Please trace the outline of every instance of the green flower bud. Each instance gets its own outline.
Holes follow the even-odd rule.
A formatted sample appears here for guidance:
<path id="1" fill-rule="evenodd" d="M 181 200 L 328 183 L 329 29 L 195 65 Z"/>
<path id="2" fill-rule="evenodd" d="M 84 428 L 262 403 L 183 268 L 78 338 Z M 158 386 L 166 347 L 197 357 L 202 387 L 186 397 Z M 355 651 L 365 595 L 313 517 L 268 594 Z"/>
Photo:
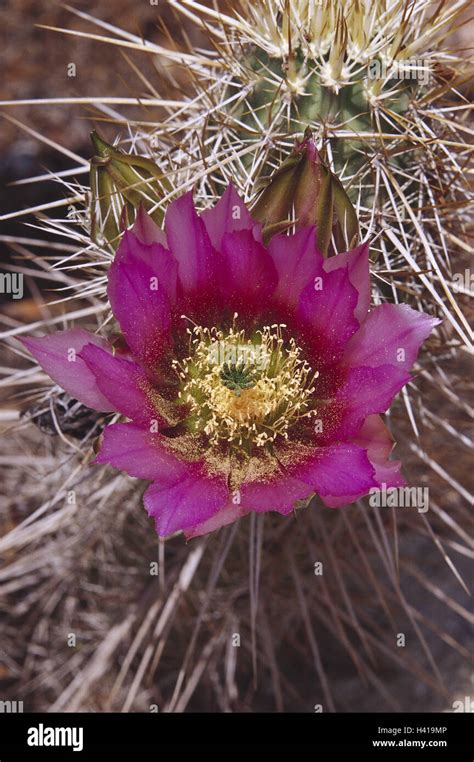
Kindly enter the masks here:
<path id="1" fill-rule="evenodd" d="M 318 245 L 325 255 L 350 249 L 356 244 L 359 234 L 359 228 L 356 213 L 342 184 L 323 162 L 316 148 L 311 132 L 308 127 L 301 142 L 297 142 L 292 152 L 271 177 L 261 193 L 252 209 L 252 216 L 264 224 L 264 237 L 267 241 L 272 235 L 288 226 L 293 219 L 297 228 L 316 224 Z"/>
<path id="2" fill-rule="evenodd" d="M 157 205 L 163 197 L 171 193 L 171 186 L 160 168 L 150 159 L 133 154 L 128 154 L 106 142 L 95 131 L 90 135 L 96 153 L 90 160 L 91 205 L 90 210 L 92 240 L 101 244 L 107 243 L 116 249 L 120 241 L 121 233 L 132 222 L 141 203 L 150 214 L 155 223 L 161 226 L 164 214 L 162 209 Z"/>

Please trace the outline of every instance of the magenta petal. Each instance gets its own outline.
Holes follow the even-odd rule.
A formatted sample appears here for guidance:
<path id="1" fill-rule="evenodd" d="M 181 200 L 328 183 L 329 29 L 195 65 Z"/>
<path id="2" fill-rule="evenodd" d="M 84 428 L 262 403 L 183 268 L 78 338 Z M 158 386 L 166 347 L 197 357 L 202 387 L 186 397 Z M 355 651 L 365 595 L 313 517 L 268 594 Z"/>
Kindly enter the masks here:
<path id="1" fill-rule="evenodd" d="M 231 232 L 247 229 L 251 230 L 255 228 L 256 224 L 246 206 L 231 183 L 227 187 L 224 193 L 215 206 L 202 212 L 201 218 L 204 222 L 207 231 L 212 244 L 216 250 L 220 250 L 224 233 Z"/>
<path id="2" fill-rule="evenodd" d="M 289 473 L 283 473 L 277 477 L 246 483 L 240 488 L 240 508 L 257 512 L 276 511 L 286 515 L 292 511 L 296 501 L 307 498 L 313 492 L 323 495 L 354 494 L 365 494 L 377 484 L 374 478 L 374 470 L 364 449 L 354 444 L 345 444 L 322 448 L 318 448 L 311 459 L 300 464 Z"/>
<path id="3" fill-rule="evenodd" d="M 242 230 L 231 233 L 226 233 L 223 238 L 221 251 L 222 255 L 222 269 L 219 280 L 219 286 L 227 297 L 229 305 L 234 309 L 241 310 L 245 319 L 245 308 L 260 307 L 268 303 L 277 285 L 278 277 L 275 266 L 267 250 L 253 236 L 252 232 L 248 230 Z"/>
<path id="4" fill-rule="evenodd" d="M 171 203 L 166 213 L 165 222 L 165 229 L 170 248 L 178 264 L 178 277 L 184 294 L 188 295 L 200 290 L 208 289 L 212 281 L 215 270 L 215 255 L 205 226 L 203 221 L 196 212 L 193 203 L 192 191 L 190 191 Z"/>
<path id="5" fill-rule="evenodd" d="M 140 205 L 132 230 L 133 233 L 140 242 L 148 246 L 157 243 L 166 248 L 167 246 L 167 240 L 165 232 L 159 228 L 146 211 L 143 205 Z"/>
<path id="6" fill-rule="evenodd" d="M 324 259 L 324 268 L 326 272 L 330 272 L 336 269 L 343 268 L 347 266 L 350 282 L 358 290 L 358 301 L 354 313 L 359 323 L 363 322 L 367 316 L 370 303 L 370 283 L 369 260 L 369 243 L 364 243 L 352 250 Z"/>
<path id="7" fill-rule="evenodd" d="M 354 316 L 354 312 L 358 299 L 358 292 L 351 284 L 348 273 L 347 268 L 341 268 L 329 273 L 323 272 L 317 276 L 314 283 L 309 283 L 301 295 L 298 311 L 298 316 L 316 361 L 326 364 L 336 362 L 340 357 L 349 339 L 359 329 L 359 324 Z"/>
<path id="8" fill-rule="evenodd" d="M 317 449 L 310 460 L 295 467 L 292 475 L 297 479 L 306 482 L 319 496 L 340 496 L 358 494 L 365 494 L 377 484 L 374 478 L 375 471 L 364 449 L 353 444 L 339 444 Z"/>
<path id="9" fill-rule="evenodd" d="M 345 381 L 339 388 L 335 397 L 335 407 L 342 411 L 339 426 L 332 432 L 332 436 L 341 439 L 346 439 L 355 435 L 358 431 L 364 419 L 369 415 L 387 411 L 396 395 L 411 378 L 405 370 L 388 365 L 383 365 L 377 368 L 365 367 L 350 368 Z"/>
<path id="10" fill-rule="evenodd" d="M 188 472 L 176 480 L 166 476 L 152 484 L 144 494 L 144 505 L 149 515 L 154 517 L 157 531 L 160 537 L 165 537 L 177 531 L 183 530 L 192 531 L 211 519 L 226 505 L 228 498 L 228 490 L 223 478 L 206 476 L 201 469 L 193 464 L 188 464 Z"/>
<path id="11" fill-rule="evenodd" d="M 357 437 L 354 439 L 354 443 L 366 449 L 368 453 L 368 456 L 375 469 L 375 477 L 380 487 L 384 483 L 387 487 L 396 487 L 403 486 L 407 483 L 400 472 L 401 464 L 399 460 L 388 460 L 393 448 L 393 442 L 390 433 L 381 417 L 377 415 L 369 415 L 365 421 Z"/>
<path id="12" fill-rule="evenodd" d="M 322 502 L 328 507 L 333 508 L 348 506 L 367 494 L 368 494 L 369 490 L 365 489 L 355 494 L 333 497 L 335 496 L 327 496 L 321 497 Z"/>
<path id="13" fill-rule="evenodd" d="M 156 434 L 152 434 L 146 429 L 127 423 L 108 426 L 104 432 L 103 443 L 94 463 L 107 463 L 136 477 L 155 481 L 145 493 L 144 502 L 148 513 L 155 518 L 159 535 L 163 537 L 179 530 L 193 529 L 209 519 L 227 503 L 229 496 L 225 478 L 207 475 L 202 463 L 188 463 L 181 460 L 168 449 L 166 437 Z"/>
<path id="14" fill-rule="evenodd" d="M 407 483 L 400 472 L 401 464 L 398 460 L 390 461 L 388 457 L 393 447 L 393 442 L 387 429 L 379 415 L 371 415 L 366 419 L 360 432 L 353 442 L 366 450 L 369 459 L 375 471 L 374 478 L 379 489 L 384 484 L 386 488 L 403 486 Z M 353 494 L 348 494 L 344 496 L 323 496 L 323 502 L 329 507 L 335 508 L 349 505 L 367 493 L 366 489 Z"/>
<path id="15" fill-rule="evenodd" d="M 321 274 L 323 263 L 323 257 L 317 248 L 315 226 L 299 229 L 294 235 L 279 234 L 272 237 L 268 249 L 277 270 L 279 279 L 274 298 L 293 308 L 297 307 L 302 292 L 309 283 L 313 283 L 316 276 Z"/>
<path id="16" fill-rule="evenodd" d="M 94 460 L 94 464 L 109 464 L 118 469 L 126 471 L 130 475 L 142 479 L 152 480 L 156 478 L 164 477 L 176 480 L 185 474 L 187 465 L 177 459 L 175 455 L 166 450 L 163 444 L 166 440 L 160 435 L 150 433 L 149 429 L 143 428 L 131 423 L 118 423 L 107 426 L 104 432 L 100 451 Z"/>
<path id="17" fill-rule="evenodd" d="M 209 519 L 191 529 L 184 530 L 187 540 L 213 532 L 222 527 L 230 524 L 247 515 L 249 511 L 231 503 L 229 503 L 222 508 Z"/>
<path id="18" fill-rule="evenodd" d="M 128 232 L 124 236 L 109 271 L 109 280 L 114 277 L 114 271 L 119 265 L 132 270 L 136 264 L 142 263 L 149 269 L 148 276 L 147 291 L 158 292 L 164 292 L 170 303 L 174 304 L 176 300 L 177 280 L 177 264 L 170 251 L 159 243 L 145 243 L 133 233 Z M 149 219 L 150 224 L 155 224 Z"/>
<path id="19" fill-rule="evenodd" d="M 369 315 L 360 329 L 347 345 L 344 355 L 343 361 L 345 365 L 378 367 L 379 365 L 390 364 L 402 369 L 410 370 L 416 359 L 421 345 L 440 321 L 425 314 L 414 310 L 406 305 L 385 304 L 375 308 Z"/>
<path id="20" fill-rule="evenodd" d="M 134 362 L 114 356 L 98 347 L 89 344 L 84 347 L 80 354 L 87 366 L 94 375 L 99 388 L 109 399 L 116 410 L 139 424 L 149 428 L 154 424 L 157 425 L 165 422 L 155 408 L 152 402 L 153 396 L 153 389 L 144 370 Z"/>
<path id="21" fill-rule="evenodd" d="M 133 353 L 148 366 L 153 366 L 159 358 L 167 344 L 167 332 L 170 326 L 170 309 L 167 291 L 170 286 L 168 279 L 173 267 L 173 258 L 157 244 L 145 248 L 132 233 L 126 233 L 120 246 L 115 259 L 109 270 L 108 293 L 114 315 L 118 321 L 127 343 Z M 148 252 L 143 249 L 156 249 L 158 260 L 162 254 L 166 259 L 153 268 L 148 261 Z"/>
<path id="22" fill-rule="evenodd" d="M 289 474 L 282 473 L 276 477 L 246 483 L 240 488 L 241 500 L 241 507 L 256 512 L 277 511 L 285 516 L 292 511 L 296 501 L 308 497 L 311 491 L 306 483 L 294 478 Z"/>
<path id="23" fill-rule="evenodd" d="M 89 407 L 104 412 L 115 410 L 112 402 L 99 388 L 94 375 L 89 369 L 79 354 L 85 345 L 90 344 L 103 348 L 104 354 L 111 353 L 107 340 L 78 327 L 40 338 L 28 337 L 19 339 L 26 347 L 49 376 L 70 395 Z"/>

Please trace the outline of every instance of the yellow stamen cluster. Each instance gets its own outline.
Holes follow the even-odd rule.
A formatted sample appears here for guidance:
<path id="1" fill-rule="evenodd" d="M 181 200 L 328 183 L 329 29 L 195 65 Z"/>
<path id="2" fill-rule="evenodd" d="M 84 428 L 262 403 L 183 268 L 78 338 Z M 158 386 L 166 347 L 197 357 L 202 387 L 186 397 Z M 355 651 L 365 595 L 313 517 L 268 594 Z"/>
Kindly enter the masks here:
<path id="1" fill-rule="evenodd" d="M 196 326 L 188 330 L 190 341 L 190 355 L 181 362 L 175 361 L 174 365 L 181 382 L 180 401 L 189 407 L 188 425 L 193 431 L 205 433 L 213 445 L 224 441 L 248 451 L 251 446 L 262 447 L 280 437 L 287 439 L 290 429 L 302 418 L 313 416 L 316 412 L 313 406 L 314 381 L 318 376 L 301 356 L 301 352 L 292 338 L 285 341 L 283 335 L 286 325 L 280 324 L 268 325 L 248 339 L 244 331 L 235 329 L 235 314 L 234 326 L 225 333 L 215 328 Z M 242 388 L 229 386 L 225 374 L 236 369 L 245 372 L 252 381 Z"/>

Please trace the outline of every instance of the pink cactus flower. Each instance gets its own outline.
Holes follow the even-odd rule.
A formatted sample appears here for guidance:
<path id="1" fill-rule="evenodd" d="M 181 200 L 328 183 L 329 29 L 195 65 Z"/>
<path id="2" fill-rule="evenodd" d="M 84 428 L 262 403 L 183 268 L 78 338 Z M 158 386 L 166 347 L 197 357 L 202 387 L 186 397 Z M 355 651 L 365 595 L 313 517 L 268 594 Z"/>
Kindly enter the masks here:
<path id="1" fill-rule="evenodd" d="M 120 347 L 79 327 L 41 338 L 26 338 L 22 341 L 50 377 L 76 399 L 99 411 L 116 411 L 128 420 L 106 426 L 96 464 L 109 464 L 151 484 L 144 494 L 144 504 L 162 538 L 181 530 L 189 537 L 208 533 L 252 511 L 288 513 L 315 494 L 329 507 L 346 506 L 380 485 L 403 486 L 399 461 L 389 459 L 393 443 L 380 414 L 388 410 L 394 398 L 407 383 L 421 344 L 439 321 L 404 305 L 386 304 L 370 309 L 368 244 L 326 259 L 317 251 L 314 226 L 274 236 L 266 248 L 261 241 L 261 230 L 231 185 L 213 208 L 197 215 L 190 192 L 169 204 L 163 232 L 141 210 L 132 232 L 125 233 L 108 276 L 108 297 L 122 337 Z"/>

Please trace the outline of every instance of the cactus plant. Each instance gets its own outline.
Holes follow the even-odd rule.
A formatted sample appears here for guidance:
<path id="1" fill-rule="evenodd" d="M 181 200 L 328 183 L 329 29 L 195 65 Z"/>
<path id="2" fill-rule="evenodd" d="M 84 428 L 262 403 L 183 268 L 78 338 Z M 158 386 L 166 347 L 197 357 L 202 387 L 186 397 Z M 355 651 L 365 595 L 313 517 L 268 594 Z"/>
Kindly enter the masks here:
<path id="1" fill-rule="evenodd" d="M 466 236 L 472 221 L 469 104 L 462 92 L 471 64 L 445 41 L 461 22 L 469 2 L 431 4 L 425 0 L 242 0 L 231 9 L 189 0 L 169 0 L 167 7 L 202 37 L 193 45 L 185 34 L 173 44 L 165 37 L 157 43 L 71 8 L 71 12 L 97 27 L 87 37 L 151 56 L 161 72 L 156 81 L 139 72 L 136 94 L 121 98 L 78 98 L 97 107 L 97 116 L 117 121 L 114 145 L 96 136 L 91 183 L 76 180 L 91 164 L 82 158 L 74 181 L 62 177 L 66 198 L 54 204 L 70 208 L 67 219 L 43 218 L 40 224 L 60 240 L 47 259 L 66 294 L 58 294 L 65 313 L 40 319 L 38 328 L 87 320 L 89 328 L 106 334 L 111 320 L 105 281 L 123 229 L 132 224 L 144 191 L 146 208 L 159 225 L 171 199 L 192 188 L 200 211 L 213 206 L 230 180 L 265 223 L 268 192 L 278 184 L 311 130 L 319 156 L 309 168 L 334 181 L 327 220 L 320 205 L 308 205 L 315 222 L 325 227 L 328 256 L 351 246 L 356 229 L 347 222 L 357 217 L 357 236 L 371 243 L 372 302 L 405 302 L 444 321 L 417 364 L 416 374 L 389 420 L 413 484 L 430 486 L 430 511 L 376 511 L 365 501 L 352 511 L 304 511 L 294 526 L 254 516 L 186 548 L 177 537 L 156 549 L 138 505 L 143 491 L 124 477 L 86 469 L 94 440 L 105 422 L 81 411 L 80 442 L 72 441 L 57 412 L 63 395 L 34 369 L 14 370 L 5 381 L 13 389 L 26 384 L 28 405 L 48 409 L 60 441 L 53 445 L 23 419 L 5 482 L 13 497 L 22 481 L 23 505 L 11 502 L 0 547 L 9 552 L 4 573 L 10 596 L 20 587 L 29 600 L 31 650 L 17 641 L 14 622 L 26 614 L 23 601 L 12 600 L 12 619 L 7 628 L 8 651 L 29 666 L 27 684 L 33 704 L 58 709 L 146 709 L 157 702 L 176 712 L 192 707 L 228 710 L 297 708 L 312 711 L 315 704 L 329 710 L 419 707 L 420 690 L 424 708 L 448 708 L 454 691 L 463 690 L 465 597 L 462 563 L 469 550 L 461 455 L 469 442 L 466 427 L 468 405 L 462 379 L 470 335 L 465 313 L 468 286 L 457 278 L 472 250 Z M 60 639 L 73 620 L 86 645 L 69 667 L 70 651 Z M 44 452 L 45 466 L 18 476 L 25 449 Z M 31 326 L 8 322 L 3 335 L 13 352 L 19 353 L 16 337 L 31 333 Z M 298 223 L 297 199 L 283 206 L 284 228 Z M 38 687 L 45 652 L 53 665 L 43 690 Z M 409 631 L 410 648 L 397 648 L 396 634 Z M 124 171 L 118 177 L 107 171 L 111 157 Z M 335 195 L 356 212 L 338 213 Z M 233 638 L 243 636 L 237 668 Z M 38 472 L 46 494 L 37 506 Z M 83 576 L 89 594 L 83 598 L 76 579 Z M 103 663 L 94 662 L 94 650 L 102 644 Z M 342 684 L 338 663 L 352 677 Z M 103 674 L 108 681 L 106 696 L 99 686 Z M 75 692 L 77 668 L 84 687 Z M 162 689 L 156 676 L 165 673 L 167 685 Z M 453 460 L 447 438 L 461 456 Z M 439 605 L 435 612 L 426 605 L 426 597 Z M 446 617 L 446 605 L 459 621 Z M 148 571 L 158 569 L 159 584 Z"/>

